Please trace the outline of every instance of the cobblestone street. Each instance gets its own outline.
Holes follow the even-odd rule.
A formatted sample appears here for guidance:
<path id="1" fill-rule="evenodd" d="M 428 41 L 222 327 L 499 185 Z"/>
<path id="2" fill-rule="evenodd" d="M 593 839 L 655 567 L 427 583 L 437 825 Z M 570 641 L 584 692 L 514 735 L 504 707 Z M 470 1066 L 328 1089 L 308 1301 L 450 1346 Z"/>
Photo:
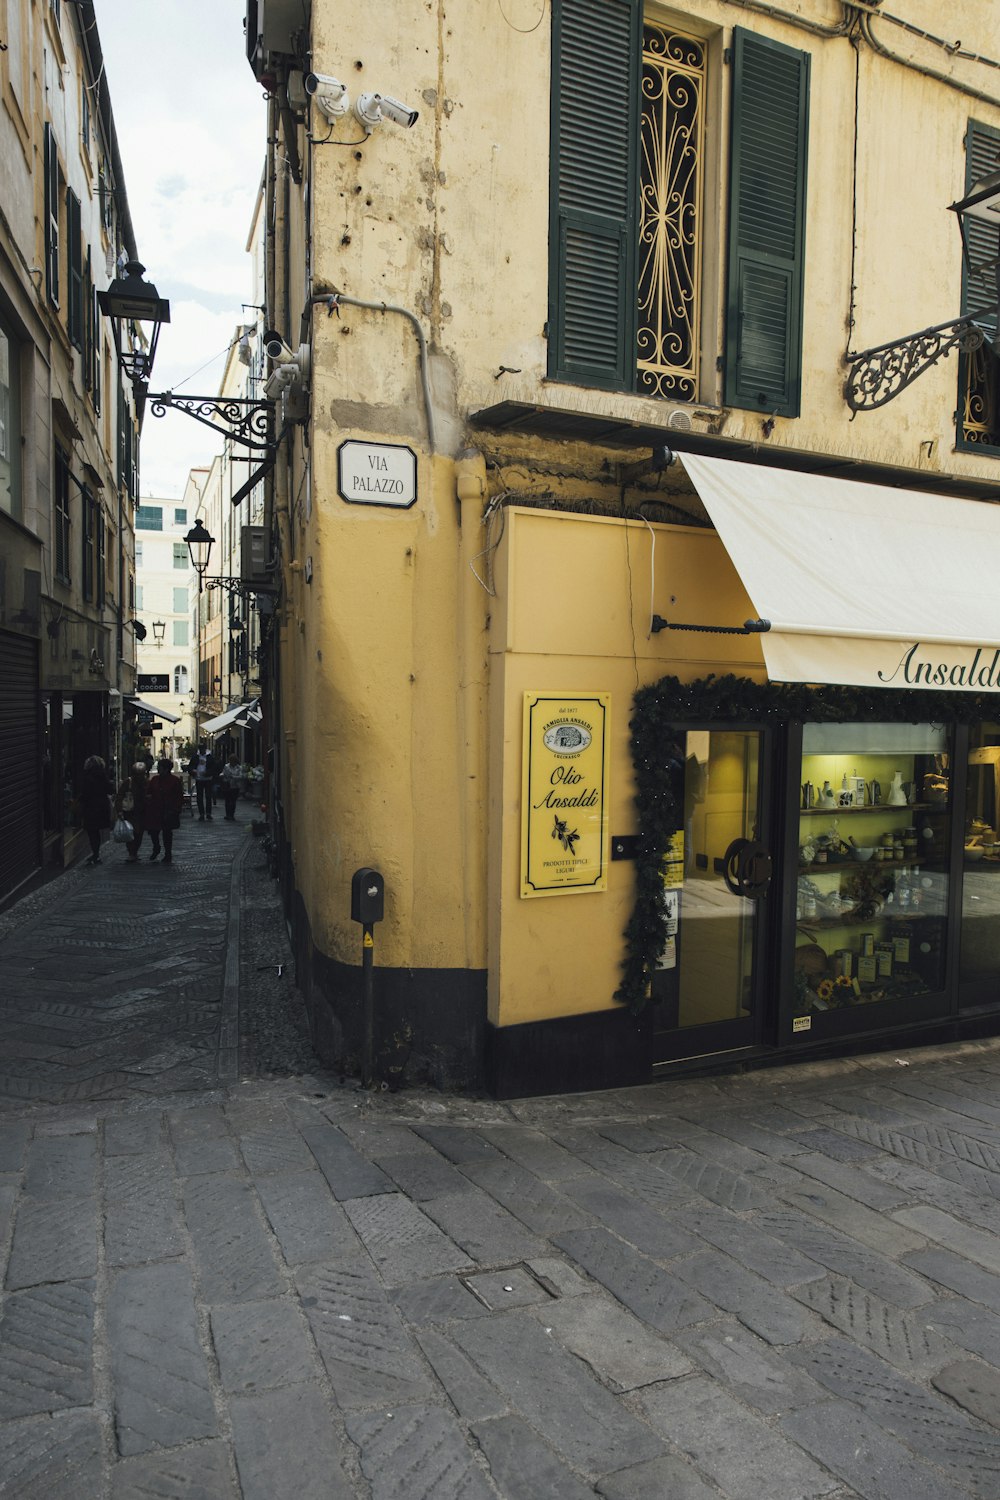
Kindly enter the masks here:
<path id="1" fill-rule="evenodd" d="M 368 1095 L 324 1072 L 311 1055 L 275 888 L 245 827 L 184 823 L 172 865 L 130 865 L 109 845 L 98 868 L 75 868 L 0 917 L 0 1204 L 5 1272 L 0 1340 L 0 1495 L 38 1500 L 332 1500 L 356 1496 L 379 1500 L 719 1500 L 989 1500 L 1000 1495 L 1000 1051 L 994 1041 L 593 1094 L 500 1103 L 417 1091 Z"/>

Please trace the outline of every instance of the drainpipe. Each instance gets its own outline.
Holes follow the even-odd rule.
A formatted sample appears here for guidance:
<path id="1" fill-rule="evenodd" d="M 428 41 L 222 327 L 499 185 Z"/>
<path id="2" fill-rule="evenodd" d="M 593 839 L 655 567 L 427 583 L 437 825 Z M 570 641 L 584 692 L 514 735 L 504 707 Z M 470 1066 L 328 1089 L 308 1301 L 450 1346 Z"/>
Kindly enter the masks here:
<path id="1" fill-rule="evenodd" d="M 488 960 L 484 915 L 487 911 L 488 873 L 483 855 L 487 847 L 487 828 L 489 668 L 487 615 L 491 605 L 475 581 L 472 569 L 482 545 L 482 518 L 487 495 L 486 465 L 482 452 L 470 449 L 460 454 L 454 466 L 459 513 L 459 573 L 457 630 L 460 754 L 458 769 L 463 791 L 460 813 L 462 822 L 460 846 L 463 863 L 463 888 L 469 895 L 464 926 L 465 964 L 467 970 L 481 969 Z"/>

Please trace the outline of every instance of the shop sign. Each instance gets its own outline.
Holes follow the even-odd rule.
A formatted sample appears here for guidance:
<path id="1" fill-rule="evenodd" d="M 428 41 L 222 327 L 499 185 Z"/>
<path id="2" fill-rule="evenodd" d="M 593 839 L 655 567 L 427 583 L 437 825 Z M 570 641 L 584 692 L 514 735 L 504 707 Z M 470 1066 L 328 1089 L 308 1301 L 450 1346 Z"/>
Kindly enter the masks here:
<path id="1" fill-rule="evenodd" d="M 526 691 L 524 701 L 522 789 L 521 897 L 606 890 L 609 853 L 608 786 L 609 762 L 608 730 L 610 694 L 561 696 Z"/>
<path id="2" fill-rule="evenodd" d="M 945 647 L 924 644 L 918 641 L 904 651 L 896 662 L 877 674 L 880 683 L 886 686 L 970 690 L 1000 690 L 1000 649 L 991 646 Z"/>
<path id="3" fill-rule="evenodd" d="M 411 448 L 400 445 L 376 444 L 350 440 L 342 443 L 338 450 L 338 489 L 342 498 L 349 503 L 405 508 L 411 507 L 417 499 L 416 456 Z"/>
<path id="4" fill-rule="evenodd" d="M 139 673 L 137 679 L 137 692 L 165 693 L 170 691 L 169 674 L 145 674 Z"/>

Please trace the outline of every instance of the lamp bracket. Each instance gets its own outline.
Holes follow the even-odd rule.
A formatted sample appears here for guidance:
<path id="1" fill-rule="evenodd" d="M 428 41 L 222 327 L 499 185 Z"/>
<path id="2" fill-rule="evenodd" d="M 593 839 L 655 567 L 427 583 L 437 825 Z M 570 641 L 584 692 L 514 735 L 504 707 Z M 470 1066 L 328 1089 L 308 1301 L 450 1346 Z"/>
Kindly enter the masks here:
<path id="1" fill-rule="evenodd" d="M 270 434 L 270 417 L 274 404 L 271 400 L 228 397 L 196 396 L 178 396 L 168 391 L 147 396 L 149 410 L 154 417 L 163 417 L 167 409 L 177 410 L 252 451 L 270 454 L 274 446 L 274 441 Z"/>
<path id="2" fill-rule="evenodd" d="M 215 587 L 222 589 L 231 596 L 245 597 L 250 598 L 257 595 L 273 595 L 275 591 L 272 587 L 234 576 L 218 576 L 204 579 L 204 586 L 206 590 Z"/>
<path id="3" fill-rule="evenodd" d="M 967 316 L 950 322 L 933 326 L 899 340 L 844 356 L 851 369 L 844 387 L 845 400 L 853 412 L 874 410 L 887 404 L 929 368 L 956 349 L 963 353 L 973 352 L 984 344 L 988 334 L 972 317 Z"/>

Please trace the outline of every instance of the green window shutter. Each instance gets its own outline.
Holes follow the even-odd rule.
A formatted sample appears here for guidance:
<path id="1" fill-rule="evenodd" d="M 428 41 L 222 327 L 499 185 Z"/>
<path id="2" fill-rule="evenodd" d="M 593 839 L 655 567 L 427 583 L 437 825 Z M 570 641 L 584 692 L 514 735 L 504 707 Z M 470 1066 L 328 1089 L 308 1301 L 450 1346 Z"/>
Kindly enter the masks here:
<path id="1" fill-rule="evenodd" d="M 635 378 L 635 241 L 638 121 L 638 85 L 641 62 L 641 8 L 637 0 L 554 0 L 553 21 L 550 217 L 549 373 L 552 378 L 610 388 L 632 388 Z"/>
<path id="2" fill-rule="evenodd" d="M 47 295 L 50 302 L 58 307 L 60 290 L 59 281 L 59 180 L 57 150 L 51 125 L 45 123 L 44 128 L 44 179 L 45 201 L 45 262 Z"/>
<path id="3" fill-rule="evenodd" d="M 1000 130 L 969 119 L 967 128 L 965 194 L 969 193 L 976 181 L 1000 168 Z M 962 314 L 973 316 L 987 328 L 991 339 L 995 336 L 997 317 L 997 290 L 995 277 L 970 278 L 963 259 Z M 995 258 L 997 253 L 997 227 L 974 219 L 967 219 L 965 229 L 973 262 L 978 263 Z"/>
<path id="4" fill-rule="evenodd" d="M 736 27 L 733 48 L 733 89 L 724 400 L 729 405 L 795 416 L 799 414 L 802 353 L 802 316 L 810 55 Z"/>
<path id="5" fill-rule="evenodd" d="M 67 269 L 68 298 L 67 313 L 68 336 L 74 347 L 83 350 L 83 272 L 81 222 L 81 203 L 71 189 L 66 191 Z"/>

